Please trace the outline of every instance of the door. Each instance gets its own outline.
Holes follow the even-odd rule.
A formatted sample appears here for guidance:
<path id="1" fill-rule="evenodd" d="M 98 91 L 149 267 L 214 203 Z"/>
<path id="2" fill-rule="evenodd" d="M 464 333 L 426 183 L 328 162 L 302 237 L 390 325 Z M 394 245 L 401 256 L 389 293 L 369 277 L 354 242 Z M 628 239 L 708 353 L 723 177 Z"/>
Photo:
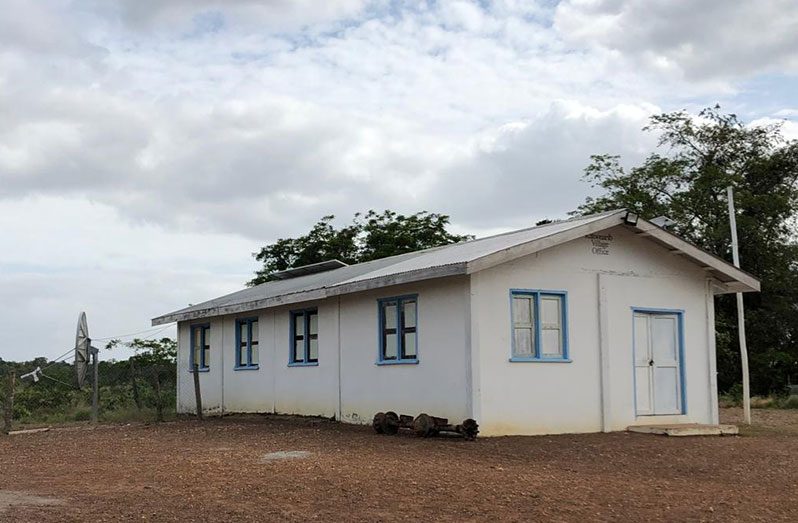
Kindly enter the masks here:
<path id="1" fill-rule="evenodd" d="M 680 364 L 680 328 L 681 318 L 680 313 L 634 311 L 635 402 L 637 415 L 665 415 L 682 414 L 682 380 Z"/>

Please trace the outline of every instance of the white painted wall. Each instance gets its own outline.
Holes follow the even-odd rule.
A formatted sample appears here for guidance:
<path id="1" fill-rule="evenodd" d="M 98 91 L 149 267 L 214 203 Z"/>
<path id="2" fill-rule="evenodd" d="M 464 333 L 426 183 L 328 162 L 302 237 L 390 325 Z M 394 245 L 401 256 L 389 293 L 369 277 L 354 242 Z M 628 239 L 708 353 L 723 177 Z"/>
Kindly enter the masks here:
<path id="1" fill-rule="evenodd" d="M 235 316 L 211 319 L 211 371 L 200 375 L 206 412 L 268 412 L 328 416 L 354 423 L 368 423 L 376 412 L 389 410 L 412 415 L 425 412 L 459 422 L 468 417 L 476 418 L 484 435 L 583 432 L 624 429 L 627 425 L 666 422 L 717 422 L 717 400 L 714 376 L 714 327 L 706 318 L 714 318 L 706 274 L 700 268 L 620 226 L 605 233 L 613 236 L 607 255 L 594 254 L 591 240 L 584 238 L 465 277 L 450 277 L 243 314 L 259 316 L 260 362 L 259 370 L 234 371 Z M 684 309 L 687 414 L 668 417 L 636 417 L 634 410 L 632 312 L 631 307 Z M 570 363 L 511 363 L 509 290 L 515 288 L 568 291 Z M 409 294 L 418 294 L 418 365 L 378 365 L 378 299 Z M 319 313 L 319 366 L 289 367 L 289 310 L 317 306 Z M 194 410 L 193 382 L 188 370 L 189 338 L 188 322 L 179 324 L 178 410 L 185 413 Z M 599 297 L 606 317 L 606 380 L 601 384 Z"/>
<path id="2" fill-rule="evenodd" d="M 468 368 L 468 277 L 459 277 L 391 287 L 339 298 L 334 298 L 248 313 L 240 317 L 258 316 L 260 362 L 258 370 L 235 370 L 235 316 L 215 318 L 211 323 L 211 369 L 200 374 L 204 410 L 210 413 L 227 412 L 270 412 L 336 417 L 352 423 L 369 423 L 376 412 L 389 410 L 416 415 L 423 411 L 459 422 L 467 417 L 469 397 L 466 376 Z M 408 294 L 418 294 L 418 341 L 419 363 L 404 365 L 378 365 L 377 299 Z M 289 367 L 290 309 L 315 307 L 319 310 L 319 366 Z M 178 412 L 194 411 L 193 377 L 188 371 L 189 349 L 189 322 L 184 322 L 179 325 Z M 339 367 L 339 341 L 342 359 Z M 341 380 L 339 401 L 339 371 Z"/>
<path id="3" fill-rule="evenodd" d="M 385 288 L 374 291 L 341 297 L 342 397 L 342 420 L 352 422 L 370 422 L 374 414 L 380 411 L 392 410 L 400 414 L 417 415 L 422 412 L 448 418 L 457 423 L 468 417 L 468 400 L 470 396 L 466 378 L 468 347 L 468 277 L 456 277 Z M 419 363 L 403 365 L 375 365 L 378 358 L 378 299 L 407 294 L 418 294 L 417 334 Z"/>
<path id="4" fill-rule="evenodd" d="M 666 422 L 712 422 L 714 417 L 710 380 L 710 347 L 707 326 L 707 294 L 706 275 L 701 269 L 651 242 L 642 240 L 622 226 L 603 233 L 612 235 L 608 255 L 594 254 L 592 242 L 587 237 L 474 274 L 471 287 L 472 317 L 480 320 L 472 323 L 472 357 L 475 363 L 474 413 L 483 434 L 533 434 L 621 430 L 630 425 Z M 632 306 L 684 310 L 687 415 L 666 417 L 636 417 L 634 409 L 632 342 Z M 568 291 L 570 363 L 536 362 L 510 362 L 511 334 L 509 292 L 511 288 L 562 290 Z M 609 375 L 605 387 L 608 402 L 606 428 L 602 422 L 602 390 L 599 339 L 599 277 L 605 294 Z"/>

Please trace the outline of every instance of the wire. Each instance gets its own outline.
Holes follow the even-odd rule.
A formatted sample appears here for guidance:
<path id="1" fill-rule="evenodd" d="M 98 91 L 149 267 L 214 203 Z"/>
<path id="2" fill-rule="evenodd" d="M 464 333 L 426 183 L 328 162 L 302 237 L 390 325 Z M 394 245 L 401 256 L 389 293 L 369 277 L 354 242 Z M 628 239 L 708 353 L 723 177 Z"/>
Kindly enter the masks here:
<path id="1" fill-rule="evenodd" d="M 50 360 L 50 363 L 41 370 L 47 370 L 45 369 L 49 368 L 57 363 L 61 360 L 65 358 L 74 353 L 75 349 L 73 348 L 68 351 L 60 356 L 52 360 Z"/>
<path id="2" fill-rule="evenodd" d="M 147 333 L 158 329 L 158 332 L 160 332 L 170 326 L 171 326 L 171 322 L 164 327 L 155 327 L 137 332 L 115 336 L 99 338 L 92 338 L 92 341 L 105 341 L 115 339 L 119 339 L 134 336 L 140 334 Z"/>
<path id="3" fill-rule="evenodd" d="M 64 385 L 68 387 L 73 388 L 74 386 L 73 384 L 69 384 L 65 382 L 55 378 L 49 376 L 44 374 L 40 371 L 39 374 L 42 377 L 49 379 L 53 381 Z"/>

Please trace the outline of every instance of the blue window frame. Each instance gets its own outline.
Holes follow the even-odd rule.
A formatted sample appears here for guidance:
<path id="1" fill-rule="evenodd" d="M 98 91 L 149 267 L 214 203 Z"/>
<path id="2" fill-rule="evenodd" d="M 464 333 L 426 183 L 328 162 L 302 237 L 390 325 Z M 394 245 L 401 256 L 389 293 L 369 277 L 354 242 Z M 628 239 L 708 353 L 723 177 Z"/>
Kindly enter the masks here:
<path id="1" fill-rule="evenodd" d="M 290 345 L 289 366 L 313 366 L 318 365 L 318 309 L 308 309 L 291 311 L 290 316 L 291 323 L 290 328 Z"/>
<path id="2" fill-rule="evenodd" d="M 207 323 L 191 325 L 190 330 L 190 341 L 191 349 L 189 355 L 189 371 L 193 371 L 195 363 L 200 371 L 209 371 L 210 355 L 210 324 Z"/>
<path id="3" fill-rule="evenodd" d="M 258 347 L 259 343 L 258 322 L 257 318 L 236 319 L 236 361 L 235 370 L 254 370 L 258 369 L 258 360 L 259 356 Z"/>
<path id="4" fill-rule="evenodd" d="M 510 361 L 525 362 L 569 362 L 567 307 L 567 293 L 563 291 L 512 289 L 510 293 L 511 343 L 511 356 Z"/>
<path id="5" fill-rule="evenodd" d="M 378 300 L 379 332 L 379 353 L 378 364 L 411 364 L 418 363 L 417 295 L 402 296 L 382 299 Z"/>

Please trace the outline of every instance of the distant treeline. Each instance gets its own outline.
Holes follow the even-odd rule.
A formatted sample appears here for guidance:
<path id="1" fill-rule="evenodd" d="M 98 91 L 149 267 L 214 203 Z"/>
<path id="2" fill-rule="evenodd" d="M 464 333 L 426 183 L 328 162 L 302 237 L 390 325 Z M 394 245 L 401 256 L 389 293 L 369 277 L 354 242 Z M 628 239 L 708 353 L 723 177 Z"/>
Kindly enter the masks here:
<path id="1" fill-rule="evenodd" d="M 135 354 L 124 360 L 103 360 L 103 350 L 100 355 L 101 360 L 98 366 L 100 394 L 100 419 L 108 421 L 132 419 L 148 420 L 173 416 L 175 410 L 176 342 L 168 337 L 160 340 L 135 340 L 124 344 L 134 350 Z M 20 362 L 0 361 L 0 374 L 2 381 L 0 388 L 0 403 L 5 404 L 6 386 L 6 377 L 12 369 L 17 375 L 13 410 L 14 422 L 20 424 L 56 423 L 89 420 L 91 415 L 91 369 L 87 373 L 86 382 L 81 389 L 77 388 L 75 370 L 71 361 L 51 363 L 45 358 L 37 358 L 30 361 Z M 21 381 L 20 376 L 38 368 L 42 369 L 43 376 L 36 382 L 29 378 Z M 123 344 L 116 340 L 105 346 L 110 349 Z"/>

